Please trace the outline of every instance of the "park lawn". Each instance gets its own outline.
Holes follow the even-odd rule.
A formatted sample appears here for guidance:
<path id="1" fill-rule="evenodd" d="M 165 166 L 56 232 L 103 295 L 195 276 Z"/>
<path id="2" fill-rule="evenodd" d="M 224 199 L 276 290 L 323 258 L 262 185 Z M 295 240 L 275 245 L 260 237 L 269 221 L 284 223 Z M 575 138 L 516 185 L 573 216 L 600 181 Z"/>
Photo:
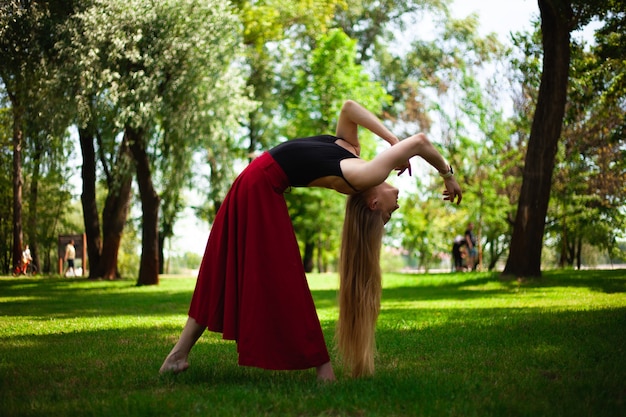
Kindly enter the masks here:
<path id="1" fill-rule="evenodd" d="M 192 352 L 189 371 L 179 375 L 160 376 L 157 371 L 182 329 L 195 279 L 163 276 L 159 286 L 138 287 L 131 281 L 106 282 L 43 277 L 31 278 L 0 277 L 0 416 L 333 416 L 603 416 L 626 416 L 626 271 L 548 271 L 540 281 L 503 281 L 488 273 L 421 275 L 385 274 L 381 315 L 377 326 L 377 371 L 375 377 L 353 380 L 335 359 L 338 383 L 317 384 L 314 370 L 277 372 L 237 366 L 236 345 L 211 333 L 204 334 Z M 332 349 L 337 310 L 336 297 L 337 277 L 333 274 L 309 274 L 309 280 L 328 345 Z"/>

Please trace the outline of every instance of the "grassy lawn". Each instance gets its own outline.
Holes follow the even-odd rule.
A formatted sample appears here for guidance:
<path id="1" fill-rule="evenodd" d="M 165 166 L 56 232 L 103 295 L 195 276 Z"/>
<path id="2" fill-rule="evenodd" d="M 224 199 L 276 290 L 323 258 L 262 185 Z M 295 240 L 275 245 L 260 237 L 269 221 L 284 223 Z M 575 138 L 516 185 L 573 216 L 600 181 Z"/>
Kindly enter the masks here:
<path id="1" fill-rule="evenodd" d="M 496 275 L 481 273 L 426 275 L 385 275 L 382 312 L 379 318 L 377 372 L 373 378 L 353 380 L 335 363 L 338 383 L 318 384 L 313 370 L 280 372 L 238 367 L 235 343 L 221 340 L 220 335 L 205 333 L 192 352 L 190 370 L 177 376 L 159 376 L 158 369 L 182 330 L 195 278 L 163 277 L 159 287 L 135 287 L 133 281 L 91 282 L 81 279 L 0 277 L 0 416 L 355 416 L 626 416 L 626 271 L 548 271 L 540 282 L 500 281 Z M 330 349 L 336 320 L 336 275 L 309 275 L 309 280 Z"/>

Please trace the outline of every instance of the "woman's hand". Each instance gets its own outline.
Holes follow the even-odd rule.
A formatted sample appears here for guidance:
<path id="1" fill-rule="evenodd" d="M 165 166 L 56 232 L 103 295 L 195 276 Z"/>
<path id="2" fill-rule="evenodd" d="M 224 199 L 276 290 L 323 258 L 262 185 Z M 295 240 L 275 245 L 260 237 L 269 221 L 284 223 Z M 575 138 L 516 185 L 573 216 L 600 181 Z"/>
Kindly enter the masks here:
<path id="1" fill-rule="evenodd" d="M 448 178 L 444 179 L 444 183 L 446 188 L 443 192 L 444 198 L 442 198 L 446 201 L 450 201 L 454 203 L 456 198 L 456 205 L 460 204 L 462 197 L 462 192 L 460 187 L 453 176 Z"/>
<path id="2" fill-rule="evenodd" d="M 405 161 L 407 162 L 395 168 L 396 171 L 398 171 L 398 176 L 402 174 L 408 169 L 409 175 L 410 176 L 412 176 L 412 169 L 410 163 L 410 161 Z"/>

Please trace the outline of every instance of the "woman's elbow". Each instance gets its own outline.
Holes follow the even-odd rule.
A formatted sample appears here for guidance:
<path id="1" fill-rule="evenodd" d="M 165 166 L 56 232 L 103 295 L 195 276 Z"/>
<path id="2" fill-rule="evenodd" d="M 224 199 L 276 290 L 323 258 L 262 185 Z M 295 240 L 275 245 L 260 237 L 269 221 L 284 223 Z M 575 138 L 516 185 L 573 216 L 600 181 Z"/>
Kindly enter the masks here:
<path id="1" fill-rule="evenodd" d="M 416 137 L 417 143 L 421 145 L 426 144 L 430 144 L 430 142 L 427 137 L 423 132 L 420 132 L 415 135 Z"/>
<path id="2" fill-rule="evenodd" d="M 357 103 L 354 101 L 350 99 L 344 101 L 341 111 L 344 112 L 348 112 L 352 110 L 356 105 Z"/>
<path id="3" fill-rule="evenodd" d="M 411 138 L 414 143 L 414 149 L 416 149 L 418 154 L 423 150 L 426 148 L 431 146 L 432 144 L 424 133 L 420 132 L 412 136 Z"/>

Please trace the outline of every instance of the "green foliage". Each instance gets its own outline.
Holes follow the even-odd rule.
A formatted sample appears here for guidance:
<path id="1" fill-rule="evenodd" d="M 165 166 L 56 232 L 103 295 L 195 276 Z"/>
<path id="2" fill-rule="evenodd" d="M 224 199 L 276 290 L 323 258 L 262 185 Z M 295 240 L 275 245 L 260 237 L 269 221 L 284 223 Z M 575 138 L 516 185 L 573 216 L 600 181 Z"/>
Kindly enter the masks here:
<path id="1" fill-rule="evenodd" d="M 358 41 L 358 62 L 363 64 L 368 61 L 377 60 L 381 53 L 385 54 L 389 45 L 398 37 L 398 33 L 402 33 L 402 37 L 413 30 L 412 26 L 417 16 L 427 15 L 430 19 L 434 15 L 438 15 L 447 10 L 448 0 L 387 0 L 383 1 L 373 0 L 347 0 L 347 7 L 337 10 L 334 21 L 351 38 Z M 382 75 L 394 67 L 386 67 Z"/>
<path id="2" fill-rule="evenodd" d="M 134 224 L 135 223 L 129 222 L 125 227 L 118 256 L 118 268 L 120 276 L 128 278 L 138 277 L 140 264 L 141 242 Z"/>
<path id="3" fill-rule="evenodd" d="M 298 0 L 285 3 L 281 1 L 270 0 L 262 1 L 235 1 L 234 3 L 238 6 L 244 26 L 244 44 L 253 46 L 257 53 L 266 48 L 269 42 L 279 41 L 291 35 L 312 37 L 326 31 L 334 11 L 345 6 L 345 0 L 319 0 L 315 1 L 305 0 Z"/>
<path id="4" fill-rule="evenodd" d="M 346 99 L 356 100 L 375 113 L 380 111 L 389 98 L 379 84 L 371 80 L 362 67 L 355 62 L 356 43 L 339 30 L 332 30 L 318 39 L 317 46 L 303 67 L 298 68 L 292 93 L 286 103 L 285 136 L 289 138 L 303 137 L 324 134 L 333 134 L 341 107 Z M 309 257 L 311 248 L 317 248 L 318 270 L 324 271 L 328 265 L 333 265 L 338 252 L 342 226 L 344 197 L 332 191 L 315 189 L 300 189 L 286 195 L 295 230 L 304 252 L 305 263 L 310 262 Z M 364 130 L 359 134 L 362 145 L 362 156 L 366 158 L 374 156 L 377 143 L 373 141 L 372 135 Z"/>
<path id="5" fill-rule="evenodd" d="M 272 371 L 237 366 L 236 345 L 211 332 L 204 334 L 191 352 L 191 369 L 177 376 L 159 376 L 158 368 L 182 331 L 195 278 L 163 278 L 159 287 L 136 287 L 132 281 L 92 282 L 82 279 L 0 277 L 0 409 L 3 416 L 113 416 L 123 417 L 188 415 L 193 416 L 416 416 L 491 416 L 534 415 L 564 417 L 625 415 L 624 380 L 626 365 L 622 359 L 626 339 L 626 285 L 624 270 L 611 271 L 547 272 L 542 280 L 530 282 L 500 281 L 492 274 L 386 274 L 377 333 L 376 374 L 371 378 L 354 380 L 341 368 L 333 350 L 333 333 L 338 313 L 336 299 L 338 280 L 335 274 L 312 274 L 308 278 L 339 380 L 332 384 L 317 384 L 314 370 Z"/>
<path id="6" fill-rule="evenodd" d="M 294 62 L 303 62 L 313 47 L 317 38 L 326 32 L 335 10 L 346 6 L 344 0 L 327 0 L 322 1 L 298 0 L 285 3 L 273 0 L 253 1 L 239 0 L 234 3 L 239 12 L 243 26 L 245 50 L 245 64 L 249 69 L 247 84 L 258 107 L 249 113 L 242 123 L 247 128 L 247 154 L 251 155 L 274 146 L 280 139 L 281 119 L 283 115 L 281 108 L 283 102 L 290 94 L 289 90 L 293 76 L 292 67 Z"/>
<path id="7" fill-rule="evenodd" d="M 106 89 L 106 100 L 117 107 L 116 127 L 132 126 L 137 128 L 161 126 L 163 136 L 159 156 L 167 160 L 158 162 L 162 165 L 172 156 L 174 166 L 187 161 L 184 151 L 199 140 L 197 134 L 202 117 L 216 105 L 210 95 L 212 91 L 219 90 L 216 98 L 223 98 L 225 89 L 232 94 L 242 90 L 229 84 L 237 73 L 227 71 L 238 51 L 237 32 L 231 29 L 237 25 L 237 19 L 223 2 L 206 3 L 193 0 L 152 3 L 141 1 L 98 1 L 78 17 L 82 22 L 78 27 L 94 29 L 82 31 L 82 37 L 75 40 L 84 44 L 80 63 L 86 69 L 92 69 L 92 77 L 98 77 L 92 87 L 101 86 Z"/>
<path id="8" fill-rule="evenodd" d="M 407 109 L 399 115 L 406 123 L 406 129 L 416 128 L 430 129 L 433 120 L 440 120 L 430 139 L 441 144 L 444 154 L 450 162 L 464 193 L 462 206 L 443 209 L 440 199 L 442 185 L 440 180 L 426 180 L 401 205 L 402 219 L 394 229 L 402 238 L 402 244 L 415 255 L 419 254 L 419 266 L 427 269 L 432 265 L 438 265 L 443 254 L 448 255 L 455 235 L 462 234 L 469 220 L 475 223 L 481 247 L 484 253 L 483 266 L 492 269 L 506 248 L 510 231 L 508 221 L 514 199 L 510 192 L 515 186 L 518 173 L 514 168 L 519 166 L 521 155 L 514 141 L 514 128 L 504 115 L 502 92 L 508 81 L 497 74 L 497 67 L 505 62 L 506 50 L 492 34 L 483 38 L 479 36 L 477 15 L 460 20 L 450 19 L 444 14 L 442 18 L 441 33 L 432 40 L 415 40 L 405 57 L 396 61 L 388 59 L 383 62 L 394 77 L 405 79 L 393 94 Z"/>
<path id="9" fill-rule="evenodd" d="M 171 256 L 167 258 L 168 269 L 167 274 L 173 274 L 194 275 L 190 271 L 198 270 L 202 260 L 202 256 L 196 253 L 190 252 L 183 253 L 185 254 L 175 256 Z"/>
<path id="10" fill-rule="evenodd" d="M 285 109 L 286 121 L 285 136 L 289 138 L 315 135 L 321 132 L 333 132 L 341 107 L 346 99 L 353 99 L 376 114 L 380 113 L 384 104 L 388 104 L 390 98 L 379 83 L 371 79 L 362 66 L 356 63 L 356 43 L 340 30 L 335 29 L 319 37 L 316 48 L 311 52 L 306 64 L 296 71 L 294 84 Z M 370 144 L 365 140 L 363 144 L 366 158 L 373 151 L 370 137 Z"/>

